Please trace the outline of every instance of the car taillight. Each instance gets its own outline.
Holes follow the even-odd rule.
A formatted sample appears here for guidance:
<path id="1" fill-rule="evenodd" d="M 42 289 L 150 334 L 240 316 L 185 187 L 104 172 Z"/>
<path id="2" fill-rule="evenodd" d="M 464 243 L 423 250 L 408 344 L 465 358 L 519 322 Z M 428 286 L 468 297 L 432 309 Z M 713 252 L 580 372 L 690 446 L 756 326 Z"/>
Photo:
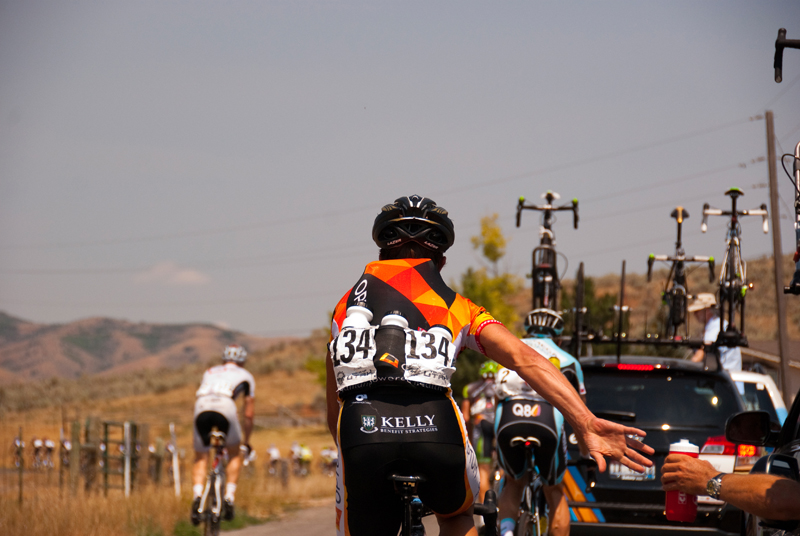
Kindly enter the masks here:
<path id="1" fill-rule="evenodd" d="M 752 467 L 760 457 L 767 453 L 765 448 L 752 445 L 739 444 L 737 450 L 738 457 L 737 455 L 734 472 L 749 472 Z"/>
<path id="2" fill-rule="evenodd" d="M 655 369 L 655 365 L 643 364 L 619 364 L 608 363 L 604 364 L 604 368 L 617 368 L 618 370 L 639 371 L 651 371 Z"/>
<path id="3" fill-rule="evenodd" d="M 736 455 L 736 446 L 732 443 L 726 440 L 725 436 L 713 436 L 708 438 L 708 439 L 701 449 L 701 454 Z"/>
<path id="4" fill-rule="evenodd" d="M 743 457 L 751 457 L 756 456 L 757 452 L 757 447 L 754 445 L 746 445 L 742 444 L 738 446 L 738 456 Z"/>

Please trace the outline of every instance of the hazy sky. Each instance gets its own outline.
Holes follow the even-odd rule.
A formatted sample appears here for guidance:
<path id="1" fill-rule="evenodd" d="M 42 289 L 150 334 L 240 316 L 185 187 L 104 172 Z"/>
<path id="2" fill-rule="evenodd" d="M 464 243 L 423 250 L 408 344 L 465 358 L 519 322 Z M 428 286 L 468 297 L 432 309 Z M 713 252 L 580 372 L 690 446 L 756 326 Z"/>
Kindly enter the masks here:
<path id="1" fill-rule="evenodd" d="M 513 224 L 517 197 L 534 200 L 548 188 L 580 200 L 581 224 L 577 232 L 564 217 L 556 226 L 558 246 L 569 258 L 569 277 L 583 260 L 590 275 L 618 272 L 624 258 L 630 271 L 645 272 L 648 253 L 672 253 L 676 229 L 668 214 L 680 203 L 691 213 L 684 234 L 686 254 L 723 255 L 724 221 L 713 221 L 707 234 L 700 234 L 702 204 L 729 208 L 724 192 L 732 185 L 745 189 L 744 209 L 768 202 L 766 161 L 765 121 L 748 119 L 773 109 L 780 153 L 792 151 L 800 136 L 800 50 L 785 51 L 783 84 L 774 83 L 772 61 L 778 28 L 786 27 L 788 39 L 800 39 L 800 1 L 483 2 L 215 1 L 38 2 L 0 0 L 0 310 L 37 322 L 65 322 L 94 315 L 149 322 L 213 322 L 261 335 L 302 335 L 327 323 L 327 314 L 378 251 L 371 239 L 371 224 L 381 205 L 413 192 L 429 196 L 451 212 L 458 236 L 443 274 L 448 282 L 481 260 L 469 244 L 482 216 L 497 213 L 511 243 L 503 267 L 522 276 L 529 271 L 530 248 L 537 242 L 538 218 L 526 212 L 519 230 Z M 743 222 L 743 249 L 747 259 L 771 252 L 771 237 L 760 233 L 760 221 Z M 791 184 L 779 167 L 784 253 L 793 249 Z"/>

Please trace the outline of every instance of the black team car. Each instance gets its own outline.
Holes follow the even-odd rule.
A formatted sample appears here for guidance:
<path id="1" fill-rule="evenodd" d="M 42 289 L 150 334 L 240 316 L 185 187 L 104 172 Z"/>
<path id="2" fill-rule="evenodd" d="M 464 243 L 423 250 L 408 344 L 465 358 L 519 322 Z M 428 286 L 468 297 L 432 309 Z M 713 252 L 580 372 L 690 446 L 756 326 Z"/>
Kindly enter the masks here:
<path id="1" fill-rule="evenodd" d="M 600 473 L 586 464 L 570 465 L 564 479 L 572 514 L 571 535 L 674 534 L 680 532 L 728 535 L 741 535 L 744 521 L 741 510 L 706 497 L 699 500 L 697 520 L 693 523 L 672 522 L 665 518 L 665 493 L 660 486 L 661 468 L 668 453 L 670 444 L 686 439 L 701 448 L 701 456 L 722 467 L 721 471 L 732 472 L 735 459 L 735 446 L 725 439 L 725 424 L 729 417 L 743 410 L 744 406 L 730 375 L 725 370 L 706 370 L 703 364 L 675 358 L 624 356 L 618 361 L 616 356 L 581 358 L 587 392 L 587 406 L 599 417 L 644 430 L 647 434 L 645 442 L 656 450 L 652 458 L 654 465 L 643 474 L 636 473 L 616 462 L 609 462 L 607 472 Z M 573 434 L 568 430 L 570 464 L 581 457 Z"/>

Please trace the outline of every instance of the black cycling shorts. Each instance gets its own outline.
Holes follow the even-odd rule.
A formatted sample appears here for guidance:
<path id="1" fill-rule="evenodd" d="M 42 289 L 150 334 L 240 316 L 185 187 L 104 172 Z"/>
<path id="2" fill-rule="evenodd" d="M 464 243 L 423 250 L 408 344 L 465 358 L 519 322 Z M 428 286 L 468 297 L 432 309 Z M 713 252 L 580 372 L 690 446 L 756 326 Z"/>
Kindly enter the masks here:
<path id="1" fill-rule="evenodd" d="M 223 415 L 215 411 L 203 411 L 196 416 L 195 421 L 195 429 L 204 447 L 210 447 L 210 433 L 214 427 L 227 435 L 229 430 L 230 424 L 227 418 Z"/>
<path id="2" fill-rule="evenodd" d="M 553 406 L 542 399 L 535 399 L 523 397 L 514 397 L 502 401 L 498 406 L 496 429 L 496 446 L 498 453 L 498 459 L 505 472 L 518 479 L 523 477 L 528 465 L 524 446 L 510 446 L 511 440 L 516 437 L 535 437 L 542 444 L 534 450 L 535 464 L 538 472 L 548 485 L 554 485 L 561 482 L 566 468 L 566 441 L 563 428 L 556 419 Z"/>
<path id="3" fill-rule="evenodd" d="M 344 399 L 340 413 L 339 430 L 341 462 L 337 476 L 337 532 L 354 536 L 396 536 L 402 521 L 403 506 L 388 476 L 394 473 L 403 476 L 421 476 L 426 480 L 418 486 L 419 497 L 428 508 L 441 515 L 448 516 L 464 512 L 472 505 L 478 490 L 477 462 L 472 448 L 466 438 L 465 428 L 456 405 L 449 393 L 393 386 L 376 388 L 363 393 L 351 393 Z"/>

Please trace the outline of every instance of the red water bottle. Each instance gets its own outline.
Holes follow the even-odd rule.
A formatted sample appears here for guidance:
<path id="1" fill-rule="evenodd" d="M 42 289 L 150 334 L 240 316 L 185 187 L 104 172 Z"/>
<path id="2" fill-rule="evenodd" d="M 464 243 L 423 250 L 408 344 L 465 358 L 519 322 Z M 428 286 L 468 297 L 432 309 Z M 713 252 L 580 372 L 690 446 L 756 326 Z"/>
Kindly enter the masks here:
<path id="1" fill-rule="evenodd" d="M 692 522 L 695 520 L 697 512 L 697 496 L 688 494 L 681 491 L 674 490 L 666 492 L 666 518 L 671 521 Z M 670 445 L 669 453 L 681 454 L 693 457 L 698 459 L 699 454 L 699 450 L 698 446 L 691 444 L 687 439 L 681 439 L 681 441 Z"/>

